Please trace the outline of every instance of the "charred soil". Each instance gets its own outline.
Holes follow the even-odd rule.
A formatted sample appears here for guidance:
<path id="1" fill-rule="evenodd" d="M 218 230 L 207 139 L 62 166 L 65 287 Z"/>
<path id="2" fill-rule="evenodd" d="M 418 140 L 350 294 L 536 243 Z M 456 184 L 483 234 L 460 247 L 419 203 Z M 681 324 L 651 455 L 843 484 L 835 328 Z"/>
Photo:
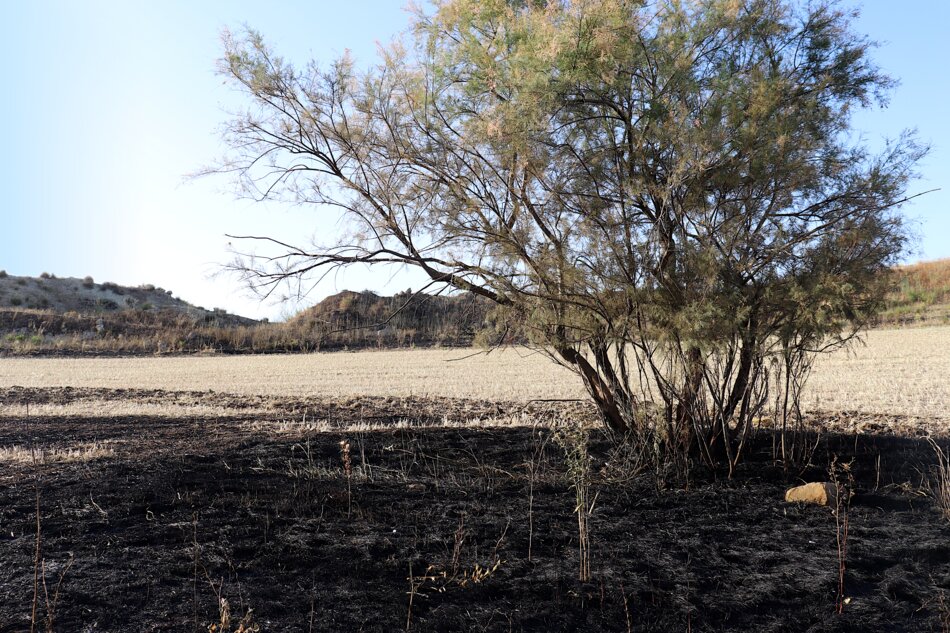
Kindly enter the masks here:
<path id="1" fill-rule="evenodd" d="M 289 415 L 327 416 L 332 403 L 284 401 L 263 417 L 240 400 L 229 401 L 233 414 L 211 418 L 27 416 L 26 403 L 61 402 L 87 395 L 66 390 L 0 390 L 5 416 L 0 419 L 0 447 L 63 447 L 92 442 L 114 447 L 108 455 L 81 460 L 0 461 L 0 633 L 29 630 L 33 600 L 37 491 L 41 518 L 39 618 L 51 616 L 56 631 L 220 631 L 225 599 L 233 632 L 243 617 L 265 631 L 945 631 L 950 623 L 950 524 L 925 493 L 934 461 L 932 449 L 922 437 L 827 434 L 819 438 L 810 468 L 787 474 L 774 460 L 771 434 L 757 436 L 743 465 L 731 479 L 696 468 L 687 479 L 658 486 L 654 476 L 617 477 L 607 442 L 594 437 L 592 494 L 597 499 L 590 521 L 592 581 L 578 582 L 577 520 L 562 453 L 547 427 L 387 428 L 415 406 L 434 422 L 440 410 L 459 406 L 476 415 L 495 415 L 489 404 L 442 401 L 426 405 L 378 399 L 361 402 L 359 412 L 384 428 L 328 431 L 275 426 Z M 790 484 L 826 479 L 832 458 L 852 464 L 855 494 L 850 503 L 844 614 L 835 614 L 839 568 L 836 521 L 831 508 L 786 504 L 782 495 Z M 94 397 L 202 399 L 201 393 L 184 394 L 97 391 Z M 342 426 L 353 408 L 337 407 L 335 416 Z"/>

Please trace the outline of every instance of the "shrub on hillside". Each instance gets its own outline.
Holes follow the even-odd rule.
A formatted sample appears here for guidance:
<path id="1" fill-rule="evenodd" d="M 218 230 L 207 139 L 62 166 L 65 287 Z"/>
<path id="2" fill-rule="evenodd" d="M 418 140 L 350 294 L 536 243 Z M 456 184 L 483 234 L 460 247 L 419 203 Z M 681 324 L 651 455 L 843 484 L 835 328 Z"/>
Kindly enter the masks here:
<path id="1" fill-rule="evenodd" d="M 89 289 L 93 288 L 95 284 L 92 276 L 86 276 L 83 280 L 83 287 Z"/>

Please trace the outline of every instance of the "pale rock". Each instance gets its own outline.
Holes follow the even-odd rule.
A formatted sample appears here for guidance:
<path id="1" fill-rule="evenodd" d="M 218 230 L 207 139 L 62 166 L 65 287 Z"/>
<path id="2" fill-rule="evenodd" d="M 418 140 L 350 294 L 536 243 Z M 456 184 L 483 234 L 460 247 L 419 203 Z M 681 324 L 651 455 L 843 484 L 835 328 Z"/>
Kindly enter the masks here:
<path id="1" fill-rule="evenodd" d="M 788 489 L 785 495 L 785 501 L 791 503 L 795 502 L 816 504 L 825 506 L 828 505 L 835 505 L 837 496 L 837 488 L 835 484 L 830 482 L 814 482 Z"/>

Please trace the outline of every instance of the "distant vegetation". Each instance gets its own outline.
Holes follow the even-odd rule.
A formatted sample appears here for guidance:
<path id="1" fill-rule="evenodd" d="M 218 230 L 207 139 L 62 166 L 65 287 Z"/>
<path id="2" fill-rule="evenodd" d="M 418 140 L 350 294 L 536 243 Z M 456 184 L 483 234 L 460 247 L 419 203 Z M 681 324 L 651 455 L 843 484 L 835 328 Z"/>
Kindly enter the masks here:
<path id="1" fill-rule="evenodd" d="M 893 272 L 894 278 L 893 289 L 887 296 L 886 310 L 879 316 L 882 325 L 925 325 L 950 323 L 950 258 L 898 267 Z"/>
<path id="2" fill-rule="evenodd" d="M 470 295 L 440 296 L 403 292 L 390 297 L 346 291 L 330 297 L 283 323 L 270 323 L 228 314 L 220 309 L 206 310 L 172 298 L 170 292 L 148 284 L 133 288 L 111 283 L 96 284 L 91 277 L 59 279 L 52 275 L 39 278 L 9 276 L 0 274 L 0 352 L 19 354 L 132 354 L 213 352 L 236 353 L 300 352 L 344 349 L 425 346 L 467 346 L 473 344 L 487 317 L 487 303 Z"/>
<path id="3" fill-rule="evenodd" d="M 380 296 L 368 291 L 360 293 L 347 291 L 331 296 L 295 316 L 287 325 L 298 330 L 308 338 L 321 342 L 324 346 L 377 347 L 428 346 L 439 345 L 452 346 L 471 345 L 485 325 L 489 306 L 487 302 L 471 294 L 443 296 L 414 293 L 408 290 L 393 296 Z"/>
<path id="4" fill-rule="evenodd" d="M 170 292 L 148 284 L 133 288 L 111 283 L 96 284 L 92 278 L 17 277 L 0 270 L 0 352 L 16 354 L 133 354 L 219 352 L 224 353 L 268 353 L 323 351 L 370 348 L 461 346 L 483 343 L 517 343 L 523 340 L 517 328 L 493 320 L 489 302 L 470 294 L 443 296 L 403 292 L 384 297 L 371 292 L 345 291 L 329 297 L 282 323 L 268 323 L 194 306 L 172 297 Z M 877 321 L 882 327 L 950 324 L 950 258 L 895 268 L 886 308 Z"/>

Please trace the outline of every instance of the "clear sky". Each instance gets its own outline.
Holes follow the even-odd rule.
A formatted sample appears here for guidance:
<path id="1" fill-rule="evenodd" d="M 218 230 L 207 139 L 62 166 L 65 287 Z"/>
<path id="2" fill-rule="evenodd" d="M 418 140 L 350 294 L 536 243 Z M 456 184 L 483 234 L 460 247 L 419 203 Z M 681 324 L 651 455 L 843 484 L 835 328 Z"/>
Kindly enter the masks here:
<path id="1" fill-rule="evenodd" d="M 295 308 L 251 299 L 236 279 L 210 276 L 229 258 L 225 233 L 267 234 L 306 244 L 310 236 L 332 234 L 336 227 L 319 225 L 312 210 L 235 200 L 224 177 L 185 181 L 184 176 L 215 160 L 224 152 L 216 130 L 242 102 L 214 71 L 222 28 L 240 29 L 244 23 L 262 32 L 279 54 L 301 65 L 311 58 L 327 62 L 349 48 L 360 63 L 374 61 L 377 42 L 386 42 L 409 23 L 404 0 L 298 1 L 255 2 L 215 0 L 146 2 L 142 0 L 0 0 L 0 125 L 4 150 L 0 155 L 0 268 L 17 275 L 87 276 L 128 285 L 150 283 L 169 289 L 188 302 L 256 317 L 277 317 Z M 897 136 L 903 128 L 914 128 L 933 148 L 912 191 L 943 188 L 913 202 L 905 212 L 917 222 L 921 238 L 909 261 L 950 257 L 950 123 L 946 114 L 950 91 L 950 3 L 945 0 L 865 1 L 856 28 L 882 43 L 874 59 L 901 83 L 885 111 L 859 113 L 854 122 L 870 141 Z M 325 281 L 308 297 L 311 302 L 344 288 L 392 293 L 420 283 L 417 275 L 357 270 Z"/>

